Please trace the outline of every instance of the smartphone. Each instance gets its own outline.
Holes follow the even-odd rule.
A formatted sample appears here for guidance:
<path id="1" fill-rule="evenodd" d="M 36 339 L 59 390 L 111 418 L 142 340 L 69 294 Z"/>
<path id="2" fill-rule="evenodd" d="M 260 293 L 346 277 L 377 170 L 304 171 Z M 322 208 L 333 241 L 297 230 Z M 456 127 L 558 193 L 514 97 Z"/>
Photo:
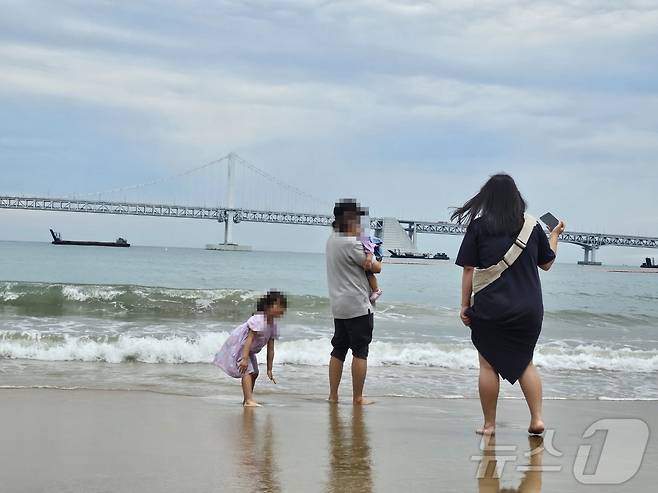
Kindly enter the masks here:
<path id="1" fill-rule="evenodd" d="M 554 215 L 549 212 L 547 212 L 547 213 L 540 217 L 540 220 L 546 224 L 548 226 L 551 231 L 559 224 L 559 221 Z"/>

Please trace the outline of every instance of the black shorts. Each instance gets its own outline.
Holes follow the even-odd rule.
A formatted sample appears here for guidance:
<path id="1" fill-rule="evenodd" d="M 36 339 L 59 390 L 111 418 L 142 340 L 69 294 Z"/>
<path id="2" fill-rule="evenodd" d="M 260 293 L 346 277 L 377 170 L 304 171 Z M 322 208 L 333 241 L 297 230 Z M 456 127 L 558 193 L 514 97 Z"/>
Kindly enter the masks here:
<path id="1" fill-rule="evenodd" d="M 374 324 L 372 312 L 362 316 L 349 319 L 334 319 L 335 331 L 331 342 L 333 347 L 331 355 L 344 362 L 348 349 L 352 351 L 352 356 L 361 359 L 367 359 L 369 350 L 369 344 L 371 343 Z"/>

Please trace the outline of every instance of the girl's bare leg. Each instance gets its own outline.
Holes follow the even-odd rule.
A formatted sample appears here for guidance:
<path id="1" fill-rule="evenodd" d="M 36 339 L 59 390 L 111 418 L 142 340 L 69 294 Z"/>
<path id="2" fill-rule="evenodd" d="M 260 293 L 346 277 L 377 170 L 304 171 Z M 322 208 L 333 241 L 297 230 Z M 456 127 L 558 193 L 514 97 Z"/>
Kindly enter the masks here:
<path id="1" fill-rule="evenodd" d="M 478 353 L 480 369 L 479 376 L 479 392 L 482 410 L 484 417 L 484 426 L 476 431 L 476 433 L 486 435 L 493 435 L 495 431 L 497 401 L 499 392 L 499 375 L 495 370 L 482 355 Z"/>
<path id="2" fill-rule="evenodd" d="M 257 375 L 245 374 L 242 378 L 242 387 L 244 399 L 242 404 L 246 407 L 256 407 L 260 406 L 253 398 L 253 391 Z"/>
<path id="3" fill-rule="evenodd" d="M 375 303 L 379 298 L 381 296 L 382 292 L 379 287 L 377 278 L 373 273 L 367 272 L 366 274 L 371 292 L 370 299 L 371 303 Z"/>
<path id="4" fill-rule="evenodd" d="M 531 417 L 530 424 L 528 430 L 529 434 L 540 434 L 544 432 L 545 426 L 543 421 L 542 408 L 542 383 L 538 372 L 532 361 L 521 376 L 519 381 L 530 411 Z"/>
<path id="5" fill-rule="evenodd" d="M 368 272 L 366 275 L 369 283 L 369 286 L 372 292 L 376 292 L 379 288 L 378 283 L 376 276 L 372 273 Z"/>

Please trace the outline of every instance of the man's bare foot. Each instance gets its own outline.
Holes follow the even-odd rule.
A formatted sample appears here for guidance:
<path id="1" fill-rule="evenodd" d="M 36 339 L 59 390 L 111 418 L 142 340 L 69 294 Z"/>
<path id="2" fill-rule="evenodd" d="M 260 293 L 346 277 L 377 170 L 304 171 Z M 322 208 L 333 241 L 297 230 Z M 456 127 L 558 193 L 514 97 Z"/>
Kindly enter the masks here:
<path id="1" fill-rule="evenodd" d="M 486 425 L 476 430 L 476 434 L 482 435 L 485 436 L 491 436 L 495 435 L 495 425 Z"/>
<path id="2" fill-rule="evenodd" d="M 254 400 L 248 400 L 243 403 L 244 408 L 245 407 L 262 407 L 261 405 Z"/>
<path id="3" fill-rule="evenodd" d="M 356 405 L 361 405 L 361 406 L 374 404 L 376 402 L 363 398 L 365 397 L 359 397 L 361 398 L 356 398 L 353 400 L 353 404 Z"/>
<path id="4" fill-rule="evenodd" d="M 541 435 L 545 430 L 545 426 L 543 421 L 539 419 L 540 420 L 537 420 L 531 421 L 530 425 L 528 429 L 528 433 L 532 435 Z"/>

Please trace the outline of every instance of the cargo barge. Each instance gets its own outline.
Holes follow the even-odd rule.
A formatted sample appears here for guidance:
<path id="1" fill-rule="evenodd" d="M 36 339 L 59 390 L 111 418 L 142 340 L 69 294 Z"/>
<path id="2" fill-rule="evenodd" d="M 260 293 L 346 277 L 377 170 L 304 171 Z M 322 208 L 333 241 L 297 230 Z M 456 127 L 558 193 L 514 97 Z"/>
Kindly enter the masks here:
<path id="1" fill-rule="evenodd" d="M 52 229 L 49 230 L 53 239 L 52 244 L 57 245 L 68 245 L 91 246 L 114 247 L 130 247 L 130 245 L 124 238 L 119 238 L 113 242 L 86 241 L 72 240 L 62 240 L 60 233 L 56 232 Z"/>

